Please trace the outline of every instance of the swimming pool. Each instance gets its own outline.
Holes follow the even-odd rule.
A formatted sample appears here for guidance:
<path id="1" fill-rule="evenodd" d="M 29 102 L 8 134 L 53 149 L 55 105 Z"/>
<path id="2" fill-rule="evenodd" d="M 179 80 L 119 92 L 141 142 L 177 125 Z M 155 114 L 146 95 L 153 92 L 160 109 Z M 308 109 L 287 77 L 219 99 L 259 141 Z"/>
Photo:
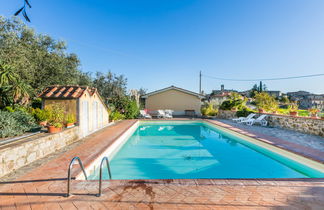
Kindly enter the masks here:
<path id="1" fill-rule="evenodd" d="M 324 178 L 324 168 L 322 164 L 266 144 L 248 137 L 243 136 L 203 121 L 141 121 L 129 132 L 128 136 L 124 136 L 122 141 L 116 143 L 107 153 L 101 156 L 108 156 L 110 160 L 110 166 L 113 179 L 178 179 L 231 178 Z M 98 160 L 88 179 L 98 179 Z M 104 170 L 103 179 L 108 179 L 107 170 Z"/>

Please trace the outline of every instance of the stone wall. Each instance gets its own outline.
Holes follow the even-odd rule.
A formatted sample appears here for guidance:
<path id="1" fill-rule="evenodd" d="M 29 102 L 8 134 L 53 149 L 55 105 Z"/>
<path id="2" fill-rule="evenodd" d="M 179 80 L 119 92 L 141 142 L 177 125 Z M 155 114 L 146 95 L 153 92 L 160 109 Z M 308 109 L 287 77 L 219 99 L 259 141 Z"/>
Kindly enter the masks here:
<path id="1" fill-rule="evenodd" d="M 235 111 L 225 110 L 218 110 L 217 118 L 226 119 L 231 119 L 236 118 L 236 113 Z"/>
<path id="2" fill-rule="evenodd" d="M 11 172 L 32 162 L 56 151 L 66 146 L 79 140 L 80 139 L 79 132 L 79 127 L 78 126 L 71 128 L 55 134 L 47 134 L 36 137 L 26 141 L 22 140 L 16 143 L 14 143 L 0 147 L 0 177 L 1 177 Z"/>
<path id="3" fill-rule="evenodd" d="M 322 119 L 317 119 L 305 117 L 296 117 L 285 115 L 280 115 L 264 113 L 265 114 L 269 116 L 265 119 L 269 122 L 269 127 L 275 127 L 287 129 L 314 135 L 323 136 L 324 138 L 324 120 Z M 232 111 L 219 110 L 217 117 L 217 118 L 226 119 L 231 119 L 236 118 L 236 112 Z M 260 116 L 259 115 L 258 113 L 256 117 Z"/>
<path id="4" fill-rule="evenodd" d="M 274 127 L 284 128 L 286 129 L 293 130 L 309 134 L 317 135 L 322 136 L 324 137 L 324 120 L 320 119 L 316 119 L 304 117 L 283 116 L 281 115 L 270 115 L 267 117 L 268 123 L 269 121 L 269 126 Z"/>

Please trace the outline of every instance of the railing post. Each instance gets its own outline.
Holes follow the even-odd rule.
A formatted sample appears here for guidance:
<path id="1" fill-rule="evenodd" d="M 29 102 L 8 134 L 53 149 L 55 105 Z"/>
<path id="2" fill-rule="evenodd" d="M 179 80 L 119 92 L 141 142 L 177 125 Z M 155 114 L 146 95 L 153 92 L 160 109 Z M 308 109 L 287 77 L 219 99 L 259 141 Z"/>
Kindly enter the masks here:
<path id="1" fill-rule="evenodd" d="M 68 172 L 67 188 L 67 192 L 66 197 L 69 197 L 71 194 L 71 181 L 72 177 L 71 173 L 72 167 L 76 159 L 77 161 L 78 159 L 78 162 L 82 170 L 86 180 L 87 180 L 87 176 L 83 165 L 81 159 L 78 157 L 74 157 L 71 161 L 69 165 Z"/>
<path id="2" fill-rule="evenodd" d="M 97 197 L 100 197 L 102 193 L 102 177 L 103 171 L 102 173 L 103 167 L 103 163 L 106 162 L 108 172 L 110 181 L 112 179 L 110 167 L 108 158 L 107 157 L 103 157 L 103 158 L 100 164 L 99 179 L 99 194 L 98 192 Z"/>

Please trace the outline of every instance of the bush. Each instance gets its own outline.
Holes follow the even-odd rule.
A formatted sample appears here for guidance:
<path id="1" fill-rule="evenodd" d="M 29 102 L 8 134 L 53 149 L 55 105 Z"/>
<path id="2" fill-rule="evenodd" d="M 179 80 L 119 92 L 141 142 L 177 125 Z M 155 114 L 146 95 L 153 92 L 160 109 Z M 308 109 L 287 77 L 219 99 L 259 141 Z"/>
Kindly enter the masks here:
<path id="1" fill-rule="evenodd" d="M 38 108 L 34 109 L 33 114 L 33 115 L 37 122 L 44 122 L 48 120 L 49 120 L 50 115 L 50 113 L 51 115 L 50 110 L 46 109 L 42 109 L 44 110 Z"/>
<path id="2" fill-rule="evenodd" d="M 236 116 L 239 117 L 246 117 L 250 114 L 255 112 L 251 109 L 247 107 L 243 107 L 242 109 L 236 112 Z"/>
<path id="3" fill-rule="evenodd" d="M 258 108 L 267 111 L 277 111 L 278 107 L 278 104 L 274 97 L 270 96 L 268 93 L 264 92 L 259 92 L 261 93 L 256 93 L 255 97 L 255 101 Z"/>
<path id="4" fill-rule="evenodd" d="M 25 132 L 38 127 L 35 122 L 35 120 L 32 115 L 22 111 L 16 111 L 12 112 L 2 111 L 0 109 L 0 136 L 1 138 L 10 137 L 23 134 Z"/>
<path id="5" fill-rule="evenodd" d="M 225 110 L 232 110 L 233 108 L 237 109 L 241 109 L 245 106 L 246 100 L 246 99 L 239 94 L 234 92 L 230 94 L 229 99 L 225 101 L 220 105 L 220 109 Z"/>
<path id="6" fill-rule="evenodd" d="M 113 112 L 116 111 L 120 113 L 121 114 L 123 114 L 126 119 L 133 119 L 137 117 L 139 113 L 139 108 L 135 100 L 131 100 L 129 97 L 125 96 L 121 97 L 116 97 L 111 99 L 110 104 L 111 109 Z"/>
<path id="7" fill-rule="evenodd" d="M 49 114 L 49 119 L 48 117 L 49 124 L 58 128 L 62 127 L 63 126 L 64 118 L 64 110 L 62 106 L 62 105 L 57 104 L 53 104 L 48 108 Z"/>
<path id="8" fill-rule="evenodd" d="M 213 104 L 209 103 L 209 104 L 201 109 L 202 115 L 207 116 L 216 116 L 218 112 L 218 110 L 213 107 Z"/>
<path id="9" fill-rule="evenodd" d="M 124 115 L 117 111 L 112 111 L 110 114 L 109 118 L 112 120 L 121 120 L 125 119 L 125 115 Z"/>
<path id="10" fill-rule="evenodd" d="M 76 121 L 76 116 L 74 114 L 70 113 L 69 112 L 66 116 L 65 114 L 65 123 L 75 123 Z"/>

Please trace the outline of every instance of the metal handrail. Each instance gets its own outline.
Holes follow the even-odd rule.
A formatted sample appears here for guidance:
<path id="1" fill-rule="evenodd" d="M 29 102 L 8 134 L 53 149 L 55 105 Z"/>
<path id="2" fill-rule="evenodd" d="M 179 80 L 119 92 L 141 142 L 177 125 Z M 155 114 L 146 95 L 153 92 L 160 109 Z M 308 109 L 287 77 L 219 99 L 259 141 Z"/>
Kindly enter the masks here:
<path id="1" fill-rule="evenodd" d="M 68 172 L 68 177 L 67 188 L 67 192 L 66 197 L 69 197 L 71 193 L 70 194 L 71 182 L 71 172 L 72 166 L 77 159 L 78 161 L 78 162 L 82 170 L 86 180 L 87 180 L 87 176 L 83 165 L 81 159 L 78 157 L 74 157 L 71 161 L 69 165 Z"/>
<path id="2" fill-rule="evenodd" d="M 97 197 L 100 197 L 102 193 L 102 177 L 103 163 L 106 162 L 108 172 L 110 181 L 112 179 L 110 167 L 108 158 L 107 157 L 103 157 L 100 165 L 99 180 L 99 194 L 98 192 Z"/>

